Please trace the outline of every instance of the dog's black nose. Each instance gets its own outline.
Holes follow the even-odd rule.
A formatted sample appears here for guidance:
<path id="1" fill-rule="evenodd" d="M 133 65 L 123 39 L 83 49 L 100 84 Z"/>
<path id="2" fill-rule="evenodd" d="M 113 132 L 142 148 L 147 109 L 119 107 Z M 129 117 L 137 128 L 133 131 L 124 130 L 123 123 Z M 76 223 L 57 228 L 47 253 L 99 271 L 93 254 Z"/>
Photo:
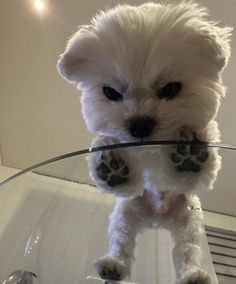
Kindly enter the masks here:
<path id="1" fill-rule="evenodd" d="M 150 136 L 153 130 L 155 125 L 156 125 L 156 121 L 152 118 L 148 116 L 143 117 L 135 116 L 137 117 L 132 117 L 127 120 L 126 125 L 129 132 L 133 137 L 138 138 L 144 138 Z"/>

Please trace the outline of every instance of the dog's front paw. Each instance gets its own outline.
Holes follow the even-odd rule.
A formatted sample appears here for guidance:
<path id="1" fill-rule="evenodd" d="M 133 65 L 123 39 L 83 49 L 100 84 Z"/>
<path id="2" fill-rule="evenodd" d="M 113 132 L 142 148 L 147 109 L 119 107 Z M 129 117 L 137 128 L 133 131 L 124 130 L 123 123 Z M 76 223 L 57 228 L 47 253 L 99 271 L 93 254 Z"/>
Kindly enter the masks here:
<path id="1" fill-rule="evenodd" d="M 110 281 L 120 281 L 124 279 L 127 275 L 129 273 L 128 270 L 127 266 L 124 261 L 120 260 L 120 259 L 108 256 L 106 256 L 99 259 L 95 262 L 95 267 L 97 271 L 97 272 L 102 279 Z"/>
<path id="2" fill-rule="evenodd" d="M 97 187 L 101 189 L 102 191 L 113 194 L 117 196 L 127 197 L 134 196 L 140 196 L 143 192 L 143 183 L 142 168 L 139 163 L 139 158 L 131 151 L 122 148 L 110 149 L 102 147 L 104 148 L 98 151 L 94 151 L 87 158 L 89 169 L 90 176 Z M 98 136 L 93 142 L 93 147 L 97 147 L 106 146 L 116 144 L 119 142 L 115 138 Z"/>
<path id="3" fill-rule="evenodd" d="M 180 284 L 211 284 L 211 281 L 209 276 L 207 272 L 198 268 L 193 268 L 184 275 L 177 283 Z"/>
<path id="4" fill-rule="evenodd" d="M 207 145 L 197 145 L 195 144 L 189 145 L 179 144 L 181 145 L 173 146 L 173 150 L 170 156 L 170 157 L 172 161 L 175 165 L 176 170 L 180 172 L 197 172 L 201 171 L 202 167 L 202 166 L 207 160 L 209 156 Z M 180 139 L 181 141 L 192 142 L 196 142 L 196 143 L 200 142 L 195 133 L 188 128 L 187 127 L 183 127 L 181 131 L 181 135 Z"/>
<path id="5" fill-rule="evenodd" d="M 128 180 L 129 174 L 129 170 L 123 159 L 122 159 L 117 156 L 111 151 L 103 151 L 100 156 L 100 160 L 96 168 L 97 175 L 102 181 L 106 182 L 108 186 L 113 187 L 123 184 L 125 184 Z"/>

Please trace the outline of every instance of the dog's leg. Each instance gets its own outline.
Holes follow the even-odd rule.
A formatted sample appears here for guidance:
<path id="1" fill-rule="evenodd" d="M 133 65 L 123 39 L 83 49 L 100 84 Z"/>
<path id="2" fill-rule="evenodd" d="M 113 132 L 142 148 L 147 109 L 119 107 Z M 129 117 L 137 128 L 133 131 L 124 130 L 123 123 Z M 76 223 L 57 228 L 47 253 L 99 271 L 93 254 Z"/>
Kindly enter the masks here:
<path id="1" fill-rule="evenodd" d="M 98 273 L 102 279 L 113 281 L 119 281 L 125 278 L 130 276 L 131 263 L 133 258 L 133 253 L 135 245 L 135 238 L 137 233 L 141 227 L 141 220 L 138 216 L 141 209 L 142 205 L 139 204 L 139 198 L 131 200 L 118 200 L 113 212 L 110 217 L 109 231 L 110 239 L 110 246 L 108 255 L 105 256 L 99 259 L 95 262 L 95 266 Z"/>
<path id="2" fill-rule="evenodd" d="M 173 221 L 170 223 L 169 229 L 172 235 L 174 241 L 173 256 L 174 264 L 176 272 L 177 280 L 177 284 L 211 284 L 210 279 L 208 275 L 205 271 L 200 268 L 200 257 L 201 255 L 200 240 L 202 232 L 202 212 L 200 203 L 197 197 L 194 196 L 182 203 L 180 210 L 176 212 L 173 204 L 173 209 L 170 209 L 169 216 Z"/>

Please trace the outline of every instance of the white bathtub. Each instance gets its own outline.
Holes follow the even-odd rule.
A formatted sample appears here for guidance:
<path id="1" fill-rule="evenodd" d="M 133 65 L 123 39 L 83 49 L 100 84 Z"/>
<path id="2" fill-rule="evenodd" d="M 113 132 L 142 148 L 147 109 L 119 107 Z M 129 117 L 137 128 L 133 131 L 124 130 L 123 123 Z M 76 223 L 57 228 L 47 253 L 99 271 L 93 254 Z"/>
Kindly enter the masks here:
<path id="1" fill-rule="evenodd" d="M 88 284 L 103 283 L 97 277 L 93 264 L 94 259 L 106 253 L 108 241 L 107 233 L 108 217 L 115 200 L 109 195 L 100 193 L 95 187 L 29 172 L 7 183 L 0 188 L 0 284 L 4 281 L 9 274 L 16 270 L 24 270 L 34 272 L 38 277 L 33 283 L 48 284 L 75 284 L 82 283 Z M 136 252 L 136 262 L 133 268 L 133 272 L 130 282 L 141 284 L 161 284 L 174 283 L 175 278 L 171 258 L 171 240 L 168 233 L 162 230 L 149 230 L 138 236 Z M 204 259 L 203 263 L 208 269 L 217 283 L 212 265 L 210 265 L 208 248 L 205 240 L 203 240 L 204 252 Z"/>

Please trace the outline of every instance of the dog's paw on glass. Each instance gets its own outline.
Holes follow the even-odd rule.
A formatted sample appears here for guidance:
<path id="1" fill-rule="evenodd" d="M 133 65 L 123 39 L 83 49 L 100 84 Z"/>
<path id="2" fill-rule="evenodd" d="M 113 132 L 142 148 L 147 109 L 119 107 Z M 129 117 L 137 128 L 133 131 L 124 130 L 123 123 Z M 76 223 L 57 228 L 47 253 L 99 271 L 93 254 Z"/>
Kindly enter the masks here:
<path id="1" fill-rule="evenodd" d="M 176 165 L 176 170 L 182 172 L 197 172 L 201 171 L 202 167 L 202 164 L 208 160 L 209 154 L 207 150 L 207 146 L 186 145 L 179 145 L 174 147 L 174 151 L 172 152 L 170 157 L 171 157 L 172 162 Z"/>
<path id="2" fill-rule="evenodd" d="M 106 182 L 109 186 L 113 187 L 126 183 L 128 180 L 129 174 L 129 170 L 123 159 L 120 158 L 110 151 L 106 152 L 103 152 L 101 156 L 101 160 L 99 165 L 98 165 L 96 169 L 97 173 L 97 176 L 102 180 Z"/>
<path id="3" fill-rule="evenodd" d="M 197 145 L 197 143 L 201 142 L 196 136 L 196 134 L 187 128 L 184 128 L 181 132 L 181 141 L 184 142 L 193 142 L 196 144 L 188 145 L 181 144 L 179 145 L 173 146 L 173 151 L 170 156 L 170 157 L 172 161 L 175 165 L 177 171 L 182 172 L 197 172 L 201 171 L 202 167 L 202 164 L 206 162 L 209 156 L 207 145 Z"/>

